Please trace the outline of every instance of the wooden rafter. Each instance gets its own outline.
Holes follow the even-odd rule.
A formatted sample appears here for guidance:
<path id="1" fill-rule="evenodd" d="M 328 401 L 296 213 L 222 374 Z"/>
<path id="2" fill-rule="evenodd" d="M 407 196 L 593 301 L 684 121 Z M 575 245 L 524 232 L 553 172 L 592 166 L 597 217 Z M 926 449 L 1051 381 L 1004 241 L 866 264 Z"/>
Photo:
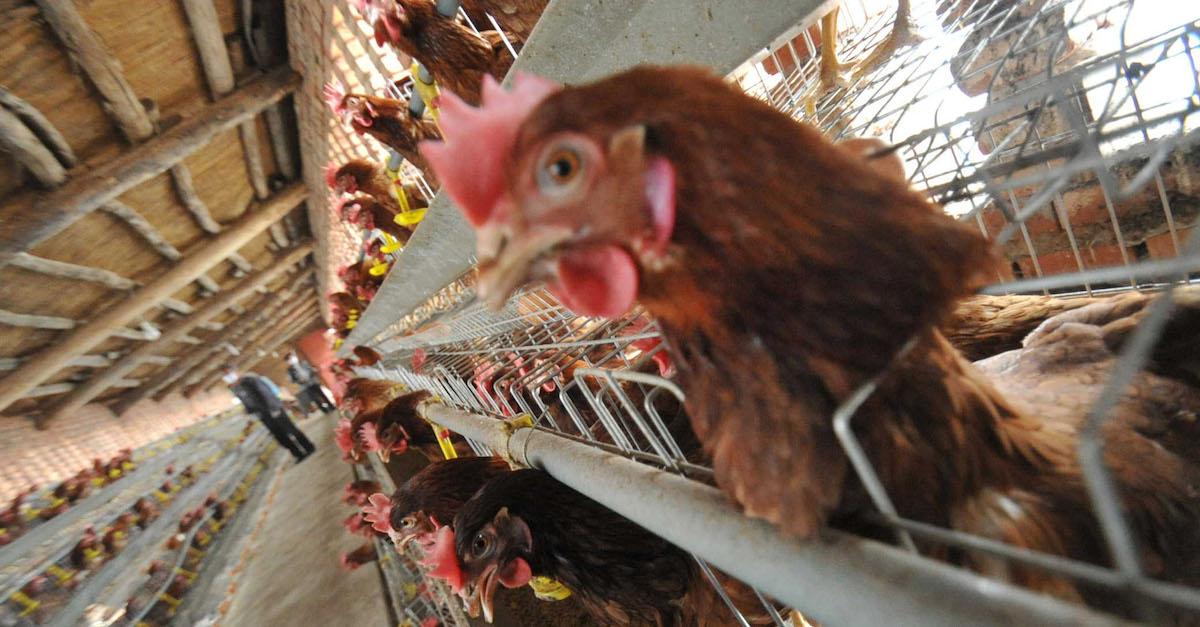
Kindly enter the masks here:
<path id="1" fill-rule="evenodd" d="M 114 410 L 119 415 L 142 399 L 151 396 L 160 400 L 182 385 L 194 382 L 193 376 L 206 366 L 209 360 L 220 351 L 224 351 L 227 344 L 241 343 L 243 337 L 276 315 L 293 293 L 307 283 L 307 281 L 297 281 L 280 293 L 267 295 L 257 301 L 251 309 L 229 325 L 227 332 L 222 336 L 222 341 L 205 350 L 192 352 L 172 368 L 161 372 L 147 382 L 146 386 L 128 394 Z"/>
<path id="2" fill-rule="evenodd" d="M 311 244 L 305 243 L 278 259 L 274 260 L 266 270 L 250 276 L 233 288 L 210 300 L 188 317 L 175 322 L 172 326 L 163 330 L 162 335 L 156 340 L 140 346 L 115 365 L 93 377 L 66 397 L 41 419 L 42 425 L 67 413 L 74 411 L 104 392 L 114 381 L 119 380 L 161 349 L 162 344 L 187 337 L 192 330 L 226 310 L 230 305 L 254 293 L 256 287 L 264 285 L 274 280 L 300 262 L 311 253 Z M 196 344 L 205 343 L 196 337 Z"/>
<path id="3" fill-rule="evenodd" d="M 281 105 L 277 104 L 265 109 L 263 113 L 267 124 L 268 134 L 277 168 L 281 175 L 288 180 L 294 180 L 297 175 L 297 168 L 293 154 L 293 145 L 291 141 L 291 135 L 287 129 L 281 109 Z"/>
<path id="4" fill-rule="evenodd" d="M 252 117 L 296 88 L 300 81 L 299 75 L 285 68 L 279 68 L 250 83 L 218 102 L 205 107 L 162 134 L 70 179 L 62 186 L 50 192 L 36 195 L 28 192 L 0 208 L 0 215 L 6 215 L 6 227 L 0 234 L 0 264 L 6 263 L 13 253 L 27 251 L 68 226 L 79 218 L 111 201 L 124 192 L 160 174 L 206 144 L 219 134 Z M 9 209 L 15 205 L 23 209 Z"/>
<path id="5" fill-rule="evenodd" d="M 126 291 L 137 287 L 137 282 L 107 270 L 63 262 L 37 256 L 27 253 L 18 253 L 9 261 L 12 265 L 37 273 L 99 284 L 112 289 Z"/>
<path id="6" fill-rule="evenodd" d="M 61 341 L 41 351 L 19 369 L 0 380 L 0 412 L 19 398 L 22 393 L 44 382 L 74 357 L 83 354 L 106 339 L 112 332 L 138 317 L 163 299 L 170 296 L 238 249 L 305 200 L 307 193 L 303 186 L 295 184 L 285 188 L 258 208 L 249 210 L 232 226 L 216 237 L 197 247 L 195 251 L 176 265 L 142 287 L 121 302 L 101 313 L 85 325 L 81 325 Z"/>
<path id="7" fill-rule="evenodd" d="M 56 316 L 25 314 L 4 310 L 0 310 L 0 324 L 18 327 L 54 330 L 73 329 L 77 324 L 75 320 Z"/>
<path id="8" fill-rule="evenodd" d="M 272 304 L 274 297 L 265 297 L 257 300 L 249 313 L 244 314 L 228 325 L 220 340 L 212 342 L 210 346 L 189 352 L 174 363 L 171 368 L 161 369 L 145 382 L 143 386 L 128 393 L 112 406 L 114 413 L 121 415 L 139 401 L 152 396 L 156 398 L 164 397 L 173 389 L 172 384 L 185 378 L 192 373 L 199 364 L 218 351 L 223 350 L 226 343 L 234 341 L 246 331 L 249 322 L 263 315 L 267 308 Z"/>
<path id="9" fill-rule="evenodd" d="M 54 155 L 17 115 L 4 107 L 0 107 L 0 149 L 11 154 L 45 188 L 54 188 L 65 182 L 67 178 L 66 170 Z"/>
<path id="10" fill-rule="evenodd" d="M 77 384 L 64 382 L 39 386 L 25 393 L 21 398 L 34 398 L 61 394 L 65 392 L 69 392 L 77 388 Z M 113 387 L 128 388 L 135 388 L 141 385 L 141 380 L 123 379 L 114 383 Z"/>
<path id="11" fill-rule="evenodd" d="M 122 220 L 146 242 L 161 256 L 173 262 L 179 261 L 183 254 L 173 245 L 147 220 L 136 210 L 116 200 L 106 203 L 102 207 L 104 211 Z"/>
<path id="12" fill-rule="evenodd" d="M 231 366 L 238 371 L 244 370 L 246 366 L 258 361 L 259 357 L 253 352 L 273 341 L 282 333 L 292 328 L 299 320 L 314 316 L 317 312 L 316 301 L 301 301 L 290 307 L 286 308 L 276 324 L 272 326 L 263 326 L 247 338 L 245 345 L 241 349 L 241 354 L 232 362 Z M 199 382 L 185 388 L 184 395 L 190 397 L 199 391 L 210 388 L 221 376 L 221 363 L 217 363 L 210 371 L 203 375 Z"/>
<path id="13" fill-rule="evenodd" d="M 122 66 L 107 48 L 100 38 L 88 25 L 78 11 L 74 0 L 36 0 L 44 18 L 58 36 L 74 61 L 83 70 L 103 101 L 105 110 L 111 115 L 126 138 L 135 143 L 145 140 L 154 134 L 153 125 L 144 107 L 125 79 Z"/>
<path id="14" fill-rule="evenodd" d="M 94 368 L 107 367 L 111 362 L 108 358 L 102 355 L 82 355 L 70 361 L 68 365 L 72 367 Z M 15 370 L 24 360 L 20 358 L 7 357 L 5 358 L 0 358 L 0 371 Z"/>
<path id="15" fill-rule="evenodd" d="M 214 234 L 219 233 L 221 229 L 220 224 L 214 220 L 207 206 L 200 198 L 194 187 L 194 183 L 189 170 L 181 165 L 173 165 L 169 170 L 175 192 L 185 208 L 193 217 L 199 227 L 208 234 Z"/>
<path id="16" fill-rule="evenodd" d="M 216 10 L 211 0 L 182 0 L 199 53 L 202 68 L 214 99 L 223 98 L 233 90 L 235 85 L 232 67 Z M 256 197 L 260 199 L 267 197 L 269 192 L 261 157 L 256 125 L 252 119 L 237 125 L 243 148 L 248 175 Z"/>
<path id="17" fill-rule="evenodd" d="M 74 167 L 78 163 L 78 159 L 62 134 L 40 111 L 2 86 L 0 86 L 0 105 L 14 114 L 35 134 L 45 147 L 51 151 L 63 167 L 68 168 Z"/>

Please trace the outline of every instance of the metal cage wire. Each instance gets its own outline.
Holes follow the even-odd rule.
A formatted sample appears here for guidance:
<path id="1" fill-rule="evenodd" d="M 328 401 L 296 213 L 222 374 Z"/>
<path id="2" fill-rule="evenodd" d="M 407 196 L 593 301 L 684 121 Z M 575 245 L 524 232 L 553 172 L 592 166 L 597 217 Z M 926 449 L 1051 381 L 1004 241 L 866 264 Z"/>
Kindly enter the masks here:
<path id="1" fill-rule="evenodd" d="M 828 90 L 819 85 L 819 35 L 805 25 L 793 28 L 729 76 L 743 91 L 836 137 L 879 136 L 890 142 L 904 160 L 914 186 L 995 241 L 1009 261 L 985 293 L 1042 293 L 1066 297 L 1136 290 L 1164 292 L 1121 354 L 1081 433 L 1080 455 L 1087 488 L 1115 563 L 1108 567 L 1030 551 L 992 540 L 899 517 L 852 430 L 856 409 L 873 393 L 873 381 L 861 387 L 831 418 L 841 443 L 879 511 L 878 521 L 895 529 L 902 545 L 916 551 L 911 538 L 986 553 L 1123 593 L 1152 604 L 1200 611 L 1199 590 L 1153 580 L 1144 571 L 1101 454 L 1100 428 L 1132 376 L 1140 370 L 1171 309 L 1171 290 L 1200 278 L 1200 239 L 1193 228 L 1200 206 L 1192 179 L 1200 164 L 1196 127 L 1200 112 L 1200 5 L 1164 7 L 1144 0 L 945 0 L 913 4 L 913 15 L 925 39 Z M 360 375 L 395 380 L 413 388 L 431 390 L 453 407 L 502 418 L 528 413 L 537 428 L 710 484 L 713 470 L 694 460 L 671 430 L 669 410 L 681 404 L 685 393 L 657 368 L 656 324 L 639 310 L 614 321 L 574 316 L 543 288 L 526 288 L 497 313 L 472 300 L 471 276 L 465 276 L 392 325 L 376 344 L 387 356 L 382 366 L 359 369 Z M 842 2 L 839 38 L 850 66 L 869 55 L 890 29 L 895 9 L 874 0 Z M 778 626 L 790 620 L 765 603 Z M 483 444 L 471 441 L 477 454 L 491 454 Z"/>

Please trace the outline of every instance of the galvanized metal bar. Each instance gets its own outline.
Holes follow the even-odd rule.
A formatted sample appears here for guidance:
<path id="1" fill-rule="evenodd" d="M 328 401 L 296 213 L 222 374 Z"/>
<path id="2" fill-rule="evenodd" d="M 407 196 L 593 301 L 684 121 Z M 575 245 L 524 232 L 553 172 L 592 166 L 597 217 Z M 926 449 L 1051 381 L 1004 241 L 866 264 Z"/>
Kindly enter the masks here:
<path id="1" fill-rule="evenodd" d="M 820 538 L 801 542 L 783 537 L 767 522 L 747 518 L 717 489 L 537 429 L 523 428 L 509 432 L 500 421 L 435 404 L 421 406 L 426 418 L 478 441 L 522 464 L 544 469 L 560 481 L 732 575 L 825 624 L 873 624 L 935 626 L 1038 624 L 1043 625 L 1117 625 L 1116 619 L 920 557 L 874 542 L 827 530 Z"/>

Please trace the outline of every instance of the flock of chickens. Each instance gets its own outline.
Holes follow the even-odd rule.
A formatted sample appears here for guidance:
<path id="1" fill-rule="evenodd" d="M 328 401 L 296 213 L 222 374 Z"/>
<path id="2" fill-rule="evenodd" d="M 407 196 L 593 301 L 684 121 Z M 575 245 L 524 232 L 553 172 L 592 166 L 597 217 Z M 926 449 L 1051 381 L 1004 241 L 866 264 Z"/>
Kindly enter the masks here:
<path id="1" fill-rule="evenodd" d="M 82 469 L 73 476 L 61 482 L 51 489 L 43 507 L 36 507 L 29 501 L 38 490 L 35 486 L 15 495 L 6 509 L 0 511 L 0 547 L 10 544 L 37 524 L 47 521 L 64 513 L 76 503 L 90 495 L 94 490 L 117 481 L 135 468 L 131 449 L 123 449 L 106 462 L 94 458 L 92 467 Z"/>
<path id="2" fill-rule="evenodd" d="M 707 70 L 688 67 L 638 67 L 589 84 L 564 86 L 533 76 L 517 76 L 507 92 L 497 85 L 511 61 L 503 41 L 438 15 L 431 0 L 362 1 L 378 41 L 420 60 L 442 86 L 437 126 L 410 117 L 406 103 L 335 91 L 330 102 L 357 131 L 377 137 L 441 184 L 477 231 L 478 297 L 497 309 L 526 284 L 543 283 L 568 308 L 581 315 L 619 319 L 638 304 L 660 324 L 669 362 L 661 367 L 686 393 L 685 420 L 672 426 L 678 439 L 695 441 L 694 456 L 714 469 L 716 484 L 750 516 L 766 519 L 799 540 L 832 526 L 894 542 L 840 443 L 832 415 L 852 407 L 852 430 L 901 517 L 1107 567 L 1114 560 L 1089 495 L 1081 456 L 1090 415 L 1132 339 L 1165 297 L 1172 305 L 1140 371 L 1131 377 L 1098 428 L 1098 450 L 1117 490 L 1143 568 L 1155 579 L 1196 586 L 1200 577 L 1200 289 L 1179 287 L 1167 297 L 1135 292 L 1106 297 L 975 296 L 999 262 L 992 245 L 973 227 L 956 221 L 909 187 L 899 158 L 871 138 L 832 142 L 813 129 L 730 86 Z M 354 485 L 350 497 L 365 508 L 346 525 L 424 546 L 435 576 L 444 577 L 469 605 L 491 619 L 494 591 L 549 580 L 570 589 L 596 623 L 616 625 L 735 625 L 687 555 L 537 470 L 511 470 L 503 460 L 474 458 L 459 442 L 459 458 L 449 460 L 419 410 L 428 393 L 397 390 L 386 382 L 355 379 L 343 399 L 337 441 L 348 461 L 419 450 L 431 463 L 388 497 Z M 922 540 L 921 552 L 1033 590 L 1127 615 L 1137 611 L 1131 599 L 1025 564 Z M 344 219 L 379 226 L 390 212 L 380 167 L 354 162 L 330 170 L 330 187 L 352 197 L 341 206 Z M 335 297 L 342 312 L 361 311 L 371 288 L 361 268 L 351 268 L 350 293 Z M 1168 622 L 1200 625 L 1200 617 L 1175 607 L 1155 617 Z M 752 602 L 744 612 L 753 623 L 770 621 Z M 741 587 L 730 579 L 727 589 L 741 608 Z M 501 20 L 516 47 L 521 30 Z"/>

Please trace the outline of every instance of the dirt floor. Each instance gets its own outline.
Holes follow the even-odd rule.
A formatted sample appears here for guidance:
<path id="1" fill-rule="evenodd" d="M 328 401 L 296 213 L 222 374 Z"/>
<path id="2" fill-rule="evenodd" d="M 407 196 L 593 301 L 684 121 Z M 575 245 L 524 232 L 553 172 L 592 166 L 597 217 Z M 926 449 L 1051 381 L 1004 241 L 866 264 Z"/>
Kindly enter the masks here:
<path id="1" fill-rule="evenodd" d="M 373 564 L 348 573 L 340 568 L 339 555 L 360 545 L 364 539 L 349 535 L 339 522 L 352 510 L 340 502 L 343 486 L 351 480 L 351 467 L 341 461 L 332 438 L 333 418 L 313 418 L 299 424 L 317 447 L 317 452 L 298 465 L 288 459 L 265 522 L 253 544 L 243 572 L 239 575 L 233 601 L 221 623 L 222 627 L 263 627 L 324 625 L 385 626 L 388 621 L 379 574 Z"/>

